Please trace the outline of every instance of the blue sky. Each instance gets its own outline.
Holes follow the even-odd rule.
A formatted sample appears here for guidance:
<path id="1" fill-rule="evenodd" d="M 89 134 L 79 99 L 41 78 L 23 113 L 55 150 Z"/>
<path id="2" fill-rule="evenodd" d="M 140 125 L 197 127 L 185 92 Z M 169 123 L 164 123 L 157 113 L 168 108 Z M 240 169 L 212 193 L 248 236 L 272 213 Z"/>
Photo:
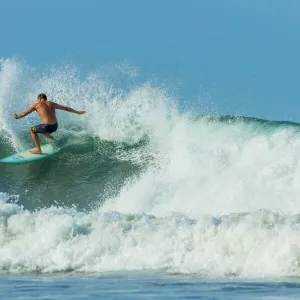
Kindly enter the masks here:
<path id="1" fill-rule="evenodd" d="M 192 105 L 204 99 L 209 109 L 216 110 L 221 114 L 240 114 L 270 119 L 300 121 L 299 103 L 300 99 L 299 83 L 300 61 L 300 20 L 299 16 L 300 0 L 256 0 L 247 1 L 235 0 L 187 0 L 90 0 L 86 1 L 70 0 L 58 0 L 44 1 L 36 0 L 20 1 L 14 0 L 6 1 L 2 0 L 0 14 L 0 58 L 21 57 L 34 66 L 59 65 L 67 62 L 84 69 L 96 69 L 107 64 L 118 63 L 128 60 L 139 67 L 142 78 L 149 79 L 155 76 L 179 90 L 181 100 Z"/>

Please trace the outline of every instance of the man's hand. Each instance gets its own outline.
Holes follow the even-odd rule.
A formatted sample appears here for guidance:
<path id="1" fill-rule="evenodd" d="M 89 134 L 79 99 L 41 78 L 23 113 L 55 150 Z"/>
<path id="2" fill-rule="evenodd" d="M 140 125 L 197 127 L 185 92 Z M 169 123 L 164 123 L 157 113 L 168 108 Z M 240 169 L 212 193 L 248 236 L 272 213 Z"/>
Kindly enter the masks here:
<path id="1" fill-rule="evenodd" d="M 87 112 L 85 111 L 78 111 L 77 114 L 80 115 L 85 114 Z"/>
<path id="2" fill-rule="evenodd" d="M 17 114 L 13 114 L 13 117 L 16 119 L 18 119 L 18 115 Z"/>

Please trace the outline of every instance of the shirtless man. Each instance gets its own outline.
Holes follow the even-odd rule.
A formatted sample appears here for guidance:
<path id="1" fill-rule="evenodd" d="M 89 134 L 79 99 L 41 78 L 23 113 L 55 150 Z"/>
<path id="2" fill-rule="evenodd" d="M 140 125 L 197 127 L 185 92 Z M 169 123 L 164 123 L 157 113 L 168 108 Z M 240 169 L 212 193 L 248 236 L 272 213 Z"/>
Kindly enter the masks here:
<path id="1" fill-rule="evenodd" d="M 35 154 L 42 154 L 42 150 L 41 150 L 39 138 L 37 133 L 41 133 L 51 140 L 55 138 L 50 134 L 56 131 L 58 127 L 56 115 L 56 109 L 64 110 L 73 113 L 80 115 L 84 114 L 86 111 L 77 111 L 71 108 L 60 105 L 53 102 L 47 101 L 47 96 L 44 94 L 39 94 L 37 97 L 37 103 L 35 104 L 26 111 L 18 115 L 14 113 L 13 117 L 16 119 L 22 118 L 26 116 L 36 110 L 38 113 L 43 123 L 39 125 L 32 127 L 30 132 L 33 140 L 36 146 L 36 149 L 30 151 L 30 153 Z"/>

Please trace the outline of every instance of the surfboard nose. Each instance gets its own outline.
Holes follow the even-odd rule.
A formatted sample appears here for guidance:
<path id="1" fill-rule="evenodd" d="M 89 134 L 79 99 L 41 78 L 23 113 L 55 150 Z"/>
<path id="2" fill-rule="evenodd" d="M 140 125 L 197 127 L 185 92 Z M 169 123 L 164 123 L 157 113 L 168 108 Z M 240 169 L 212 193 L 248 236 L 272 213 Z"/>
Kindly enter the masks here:
<path id="1" fill-rule="evenodd" d="M 41 146 L 42 153 L 40 154 L 33 154 L 28 151 L 33 150 L 35 149 L 30 149 L 19 152 L 11 155 L 0 160 L 0 163 L 9 164 L 24 164 L 31 163 L 48 158 L 56 154 L 60 151 L 60 148 L 54 146 L 50 144 L 45 145 Z"/>

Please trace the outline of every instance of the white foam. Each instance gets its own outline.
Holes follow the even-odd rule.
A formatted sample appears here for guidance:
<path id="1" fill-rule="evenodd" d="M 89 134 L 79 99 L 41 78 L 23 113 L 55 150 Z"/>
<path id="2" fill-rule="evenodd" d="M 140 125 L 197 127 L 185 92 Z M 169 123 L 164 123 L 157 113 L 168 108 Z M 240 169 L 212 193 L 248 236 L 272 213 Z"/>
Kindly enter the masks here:
<path id="1" fill-rule="evenodd" d="M 0 206 L 0 269 L 12 272 L 30 271 L 51 272 L 72 270 L 88 272 L 100 272 L 116 270 L 141 270 L 145 269 L 162 270 L 169 272 L 196 273 L 207 276 L 221 276 L 236 275 L 244 277 L 254 277 L 299 276 L 298 259 L 300 252 L 300 227 L 299 216 L 286 216 L 265 211 L 259 211 L 247 214 L 232 215 L 217 219 L 210 217 L 201 217 L 197 219 L 191 219 L 179 214 L 163 218 L 155 218 L 147 215 L 127 216 L 122 214 L 94 211 L 88 214 L 60 208 L 53 208 L 32 212 L 20 209 L 15 203 L 8 212 L 3 203 Z"/>
<path id="2" fill-rule="evenodd" d="M 0 60 L 0 128 L 1 136 L 6 138 L 9 140 L 13 147 L 17 148 L 17 142 L 13 135 L 13 131 L 10 125 L 12 117 L 11 112 L 12 99 L 16 83 L 18 80 L 18 74 L 17 65 L 12 62 L 13 61 L 7 60 Z"/>
<path id="3" fill-rule="evenodd" d="M 173 212 L 178 212 L 194 216 L 208 213 L 214 215 L 263 209 L 274 210 L 284 213 L 299 213 L 300 177 L 300 136 L 291 129 L 279 129 L 269 134 L 257 134 L 242 124 L 232 126 L 200 122 L 194 123 L 179 116 L 176 123 L 165 136 L 164 140 L 155 139 L 157 152 L 156 159 L 158 163 L 141 176 L 124 187 L 119 196 L 111 201 L 106 202 L 104 209 L 130 213 L 139 213 L 146 212 L 161 216 L 167 215 Z"/>

